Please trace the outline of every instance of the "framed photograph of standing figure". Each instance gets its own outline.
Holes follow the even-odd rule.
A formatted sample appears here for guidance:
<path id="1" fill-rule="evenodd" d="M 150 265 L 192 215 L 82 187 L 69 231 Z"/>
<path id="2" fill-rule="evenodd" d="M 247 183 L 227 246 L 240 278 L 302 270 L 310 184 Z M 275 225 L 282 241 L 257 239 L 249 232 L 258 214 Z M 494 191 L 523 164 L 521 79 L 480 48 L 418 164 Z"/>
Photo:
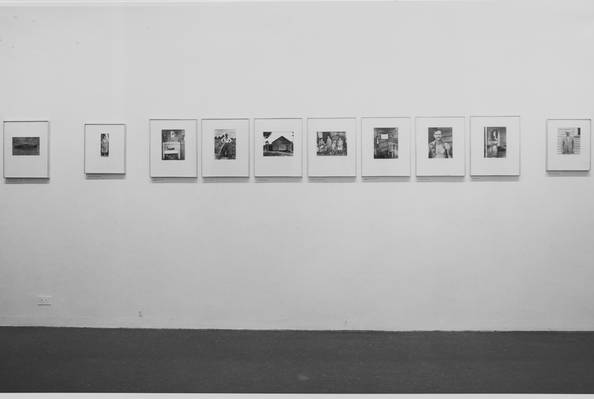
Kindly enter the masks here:
<path id="1" fill-rule="evenodd" d="M 362 118 L 361 123 L 361 140 L 362 176 L 367 177 L 396 176 L 410 176 L 410 138 L 411 122 L 410 118 L 404 117 L 398 118 Z"/>
<path id="2" fill-rule="evenodd" d="M 171 177 L 197 177 L 197 153 L 196 149 L 197 137 L 197 119 L 150 119 L 150 176 L 154 178 Z"/>
<path id="3" fill-rule="evenodd" d="M 203 162 L 202 175 L 205 177 L 249 177 L 249 138 L 250 130 L 249 119 L 204 119 L 202 122 L 202 158 Z"/>
<path id="4" fill-rule="evenodd" d="M 416 148 L 416 176 L 465 176 L 465 156 L 466 152 L 465 143 L 465 117 L 418 117 L 415 122 Z"/>
<path id="5" fill-rule="evenodd" d="M 470 121 L 471 137 L 471 176 L 519 176 L 520 172 L 520 116 L 472 116 Z"/>
<path id="6" fill-rule="evenodd" d="M 85 149 L 84 168 L 85 174 L 125 174 L 126 134 L 126 125 L 122 124 L 84 124 L 84 145 Z"/>
<path id="7" fill-rule="evenodd" d="M 311 177 L 352 177 L 356 176 L 356 133 L 357 127 L 355 118 L 311 118 L 307 120 L 308 140 L 308 175 Z"/>
<path id="8" fill-rule="evenodd" d="M 303 142 L 302 119 L 256 119 L 254 123 L 255 136 L 254 145 L 254 169 L 256 177 L 302 177 L 302 152 Z"/>
<path id="9" fill-rule="evenodd" d="M 591 119 L 549 119 L 547 122 L 547 156 L 546 167 L 547 171 L 589 171 L 591 166 Z"/>
<path id="10" fill-rule="evenodd" d="M 49 179 L 49 121 L 6 121 L 3 123 L 4 145 L 4 176 L 6 179 L 19 178 L 28 178 Z"/>

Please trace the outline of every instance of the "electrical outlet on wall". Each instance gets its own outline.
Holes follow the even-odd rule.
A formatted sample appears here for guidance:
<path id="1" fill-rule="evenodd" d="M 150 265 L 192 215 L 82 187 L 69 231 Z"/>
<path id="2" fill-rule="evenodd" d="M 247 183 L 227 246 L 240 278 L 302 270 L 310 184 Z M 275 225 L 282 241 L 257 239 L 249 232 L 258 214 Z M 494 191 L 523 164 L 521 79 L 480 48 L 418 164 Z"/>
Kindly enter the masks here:
<path id="1" fill-rule="evenodd" d="M 46 295 L 38 295 L 37 298 L 37 305 L 40 306 L 51 306 L 52 304 L 52 296 Z"/>

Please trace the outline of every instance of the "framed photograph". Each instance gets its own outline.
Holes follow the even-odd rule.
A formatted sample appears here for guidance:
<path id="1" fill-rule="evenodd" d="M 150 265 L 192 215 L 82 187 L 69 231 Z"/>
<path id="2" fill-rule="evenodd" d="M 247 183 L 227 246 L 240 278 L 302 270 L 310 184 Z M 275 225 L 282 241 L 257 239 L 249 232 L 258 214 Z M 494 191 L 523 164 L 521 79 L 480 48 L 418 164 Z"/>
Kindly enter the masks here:
<path id="1" fill-rule="evenodd" d="M 518 176 L 520 173 L 520 120 L 519 116 L 472 116 L 470 124 L 471 128 L 471 176 L 489 175 L 494 176 Z"/>
<path id="2" fill-rule="evenodd" d="M 308 138 L 308 175 L 311 177 L 356 177 L 356 118 L 311 118 L 307 120 Z"/>
<path id="3" fill-rule="evenodd" d="M 591 119 L 549 119 L 547 122 L 547 158 L 546 165 L 547 171 L 589 171 L 591 166 Z"/>
<path id="4" fill-rule="evenodd" d="M 362 176 L 371 177 L 378 176 L 410 176 L 410 138 L 411 122 L 410 118 L 362 118 L 361 124 Z"/>
<path id="5" fill-rule="evenodd" d="M 465 117 L 418 117 L 415 122 L 416 136 L 416 176 L 465 176 L 465 156 L 466 152 L 465 141 Z"/>
<path id="6" fill-rule="evenodd" d="M 256 119 L 254 123 L 255 136 L 254 143 L 254 169 L 256 177 L 302 177 L 302 146 L 303 140 L 302 119 Z"/>
<path id="7" fill-rule="evenodd" d="M 6 179 L 17 178 L 49 178 L 49 121 L 6 121 L 3 123 L 4 141 L 4 176 Z"/>
<path id="8" fill-rule="evenodd" d="M 197 120 L 193 119 L 150 119 L 150 176 L 154 178 L 167 177 L 197 177 L 197 153 L 196 149 L 197 137 Z"/>
<path id="9" fill-rule="evenodd" d="M 202 175 L 205 177 L 249 177 L 249 136 L 250 130 L 249 119 L 206 119 L 202 121 L 202 156 L 203 164 Z"/>
<path id="10" fill-rule="evenodd" d="M 84 145 L 85 149 L 84 168 L 85 174 L 125 174 L 126 140 L 126 125 L 122 124 L 85 124 L 84 129 Z"/>

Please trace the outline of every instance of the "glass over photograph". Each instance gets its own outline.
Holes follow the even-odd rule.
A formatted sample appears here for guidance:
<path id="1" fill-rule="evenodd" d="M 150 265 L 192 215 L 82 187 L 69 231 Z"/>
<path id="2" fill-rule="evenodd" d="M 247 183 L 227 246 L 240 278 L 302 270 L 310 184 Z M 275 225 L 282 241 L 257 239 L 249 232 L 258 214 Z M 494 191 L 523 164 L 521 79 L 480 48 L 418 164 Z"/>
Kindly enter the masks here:
<path id="1" fill-rule="evenodd" d="M 388 128 L 382 127 L 374 128 L 374 159 L 398 159 L 398 128 L 392 127 Z"/>
<path id="2" fill-rule="evenodd" d="M 161 130 L 162 144 L 162 160 L 185 160 L 185 129 L 174 129 L 170 130 Z"/>
<path id="3" fill-rule="evenodd" d="M 12 137 L 12 156 L 40 156 L 40 137 Z"/>
<path id="4" fill-rule="evenodd" d="M 12 137 L 12 155 L 39 155 L 39 137 Z"/>
<path id="5" fill-rule="evenodd" d="M 428 127 L 428 158 L 432 159 L 447 158 L 453 158 L 453 140 L 452 127 Z"/>
<path id="6" fill-rule="evenodd" d="M 317 131 L 317 156 L 347 156 L 347 139 L 345 131 Z"/>
<path id="7" fill-rule="evenodd" d="M 264 142 L 263 147 L 263 157 L 286 156 L 293 156 L 294 150 L 294 131 L 263 131 L 263 138 Z"/>
<path id="8" fill-rule="evenodd" d="M 576 155 L 580 154 L 581 142 L 581 128 L 577 127 L 571 128 L 559 128 L 557 131 L 557 154 L 566 155 Z"/>
<path id="9" fill-rule="evenodd" d="M 507 148 L 506 141 L 507 127 L 484 127 L 484 158 L 506 158 Z"/>
<path id="10" fill-rule="evenodd" d="M 103 157 L 109 157 L 109 146 L 110 142 L 109 133 L 101 133 L 100 140 L 100 156 Z"/>
<path id="11" fill-rule="evenodd" d="M 236 129 L 214 129 L 214 147 L 215 159 L 219 160 L 224 159 L 232 160 L 236 159 Z"/>

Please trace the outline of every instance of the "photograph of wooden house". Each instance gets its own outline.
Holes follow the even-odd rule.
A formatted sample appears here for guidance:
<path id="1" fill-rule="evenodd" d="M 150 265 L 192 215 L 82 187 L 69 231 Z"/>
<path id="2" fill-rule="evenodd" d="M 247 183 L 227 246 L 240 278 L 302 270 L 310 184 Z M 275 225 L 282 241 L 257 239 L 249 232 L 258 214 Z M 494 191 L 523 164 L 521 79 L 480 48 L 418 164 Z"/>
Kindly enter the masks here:
<path id="1" fill-rule="evenodd" d="M 265 131 L 263 134 L 263 156 L 267 157 L 270 156 L 293 156 L 294 150 L 294 131 Z"/>

